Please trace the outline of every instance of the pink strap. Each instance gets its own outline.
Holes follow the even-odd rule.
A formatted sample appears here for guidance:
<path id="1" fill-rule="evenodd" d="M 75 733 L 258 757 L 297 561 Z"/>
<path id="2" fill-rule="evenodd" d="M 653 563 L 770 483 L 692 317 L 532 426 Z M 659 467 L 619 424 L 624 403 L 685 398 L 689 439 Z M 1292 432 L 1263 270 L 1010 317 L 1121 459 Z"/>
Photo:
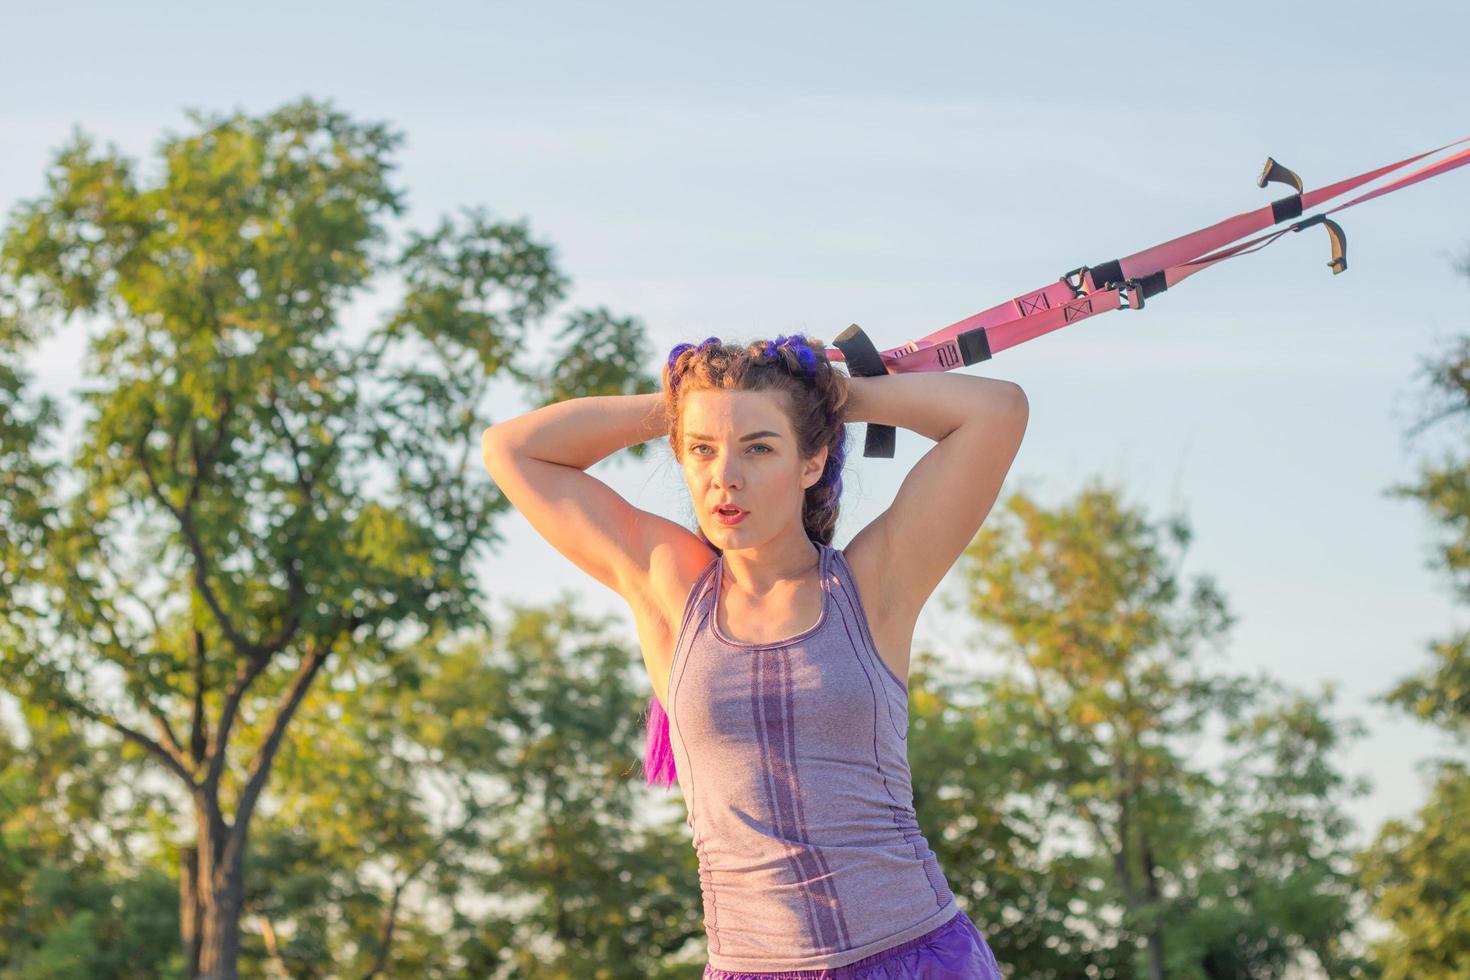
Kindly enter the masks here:
<path id="1" fill-rule="evenodd" d="M 1304 220 L 1234 246 L 1229 243 L 1284 220 L 1282 211 L 1299 217 L 1303 211 L 1355 189 L 1383 175 L 1470 140 L 1465 138 L 1316 190 L 1292 196 L 1093 269 L 1083 268 L 1053 283 L 980 312 L 920 338 L 879 353 L 888 373 L 945 371 L 984 359 L 995 353 L 1090 316 L 1122 307 L 1124 295 L 1130 300 L 1126 308 L 1141 308 L 1140 280 L 1156 276 L 1152 291 L 1159 292 L 1218 262 L 1265 247 L 1285 233 L 1302 227 Z M 1322 217 L 1470 163 L 1469 147 L 1323 213 Z M 1125 280 L 1117 286 L 1093 281 L 1095 270 L 1112 267 L 1111 279 Z M 846 360 L 839 349 L 828 349 L 829 360 Z"/>
<path id="2" fill-rule="evenodd" d="M 1443 160 L 1410 173 L 1370 192 L 1323 212 L 1324 216 L 1329 215 L 1470 163 L 1470 147 Z M 1295 222 L 1294 224 L 1186 263 L 1165 270 L 1171 286 L 1176 282 L 1217 262 L 1266 247 L 1287 232 L 1296 230 L 1303 222 Z"/>
<path id="3" fill-rule="evenodd" d="M 1205 253 L 1259 230 L 1276 224 L 1272 206 L 1267 205 L 1122 259 L 1123 273 L 1129 278 L 1138 278 L 1194 259 Z M 1302 211 L 1348 192 L 1383 175 L 1451 147 L 1470 140 L 1466 137 L 1441 147 L 1301 195 Z M 1390 187 L 1376 193 L 1385 193 L 1394 188 Z"/>

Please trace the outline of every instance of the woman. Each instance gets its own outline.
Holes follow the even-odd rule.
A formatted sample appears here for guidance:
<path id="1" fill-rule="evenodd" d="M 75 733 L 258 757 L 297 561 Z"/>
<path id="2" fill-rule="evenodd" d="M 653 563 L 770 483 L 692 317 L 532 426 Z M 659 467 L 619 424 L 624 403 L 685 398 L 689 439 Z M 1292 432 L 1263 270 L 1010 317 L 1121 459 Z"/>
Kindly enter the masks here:
<path id="1" fill-rule="evenodd" d="M 708 948 L 705 978 L 1000 978 L 997 962 L 977 929 L 960 910 L 915 820 L 906 748 L 910 644 L 918 613 L 991 510 L 1024 434 L 1029 409 L 1022 389 L 1010 382 L 940 372 L 851 379 L 828 362 L 822 342 L 796 336 L 738 346 L 712 338 L 672 349 L 659 394 L 578 398 L 545 407 L 485 430 L 484 463 L 509 501 L 568 559 L 625 598 L 633 610 L 654 695 L 648 717 L 647 780 L 666 786 L 679 781 L 698 856 Z M 839 509 L 846 423 L 863 421 L 907 427 L 937 442 L 906 476 L 892 505 L 839 550 L 831 546 Z M 619 449 L 659 436 L 668 438 L 694 504 L 698 533 L 632 506 L 584 469 Z"/>

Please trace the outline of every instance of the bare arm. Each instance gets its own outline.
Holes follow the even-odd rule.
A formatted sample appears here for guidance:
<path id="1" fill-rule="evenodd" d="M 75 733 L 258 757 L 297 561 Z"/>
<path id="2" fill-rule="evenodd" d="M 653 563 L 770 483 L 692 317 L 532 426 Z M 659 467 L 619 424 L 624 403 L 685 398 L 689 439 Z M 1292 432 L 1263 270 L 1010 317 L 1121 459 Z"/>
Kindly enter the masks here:
<path id="1" fill-rule="evenodd" d="M 618 450 L 665 434 L 660 393 L 625 396 L 593 396 L 571 399 L 546 406 L 487 428 L 482 435 L 482 460 L 502 493 L 552 546 L 584 571 L 637 606 L 646 603 L 660 548 L 680 538 L 697 539 L 682 526 L 636 507 L 584 469 Z"/>
<path id="2" fill-rule="evenodd" d="M 1024 390 L 1012 382 L 955 374 L 922 373 L 853 379 L 854 401 L 846 417 L 906 427 L 937 441 L 906 475 L 891 506 L 854 537 L 845 550 L 854 564 L 867 566 L 869 581 L 884 583 L 881 600 L 868 603 L 869 612 L 893 617 L 910 626 L 933 591 L 970 542 L 992 508 L 1021 443 L 1030 414 Z"/>
<path id="3" fill-rule="evenodd" d="M 616 451 L 666 434 L 661 392 L 626 396 L 592 396 L 565 400 L 502 422 L 484 431 L 486 439 L 493 432 L 500 447 L 519 455 L 584 470 Z"/>
<path id="4" fill-rule="evenodd" d="M 920 373 L 853 378 L 849 380 L 849 398 L 843 412 L 846 422 L 870 422 L 893 425 L 914 431 L 937 442 L 952 433 L 959 425 L 979 414 L 1011 413 L 1018 397 L 1025 399 L 1018 385 L 1008 381 L 951 373 L 924 372 Z"/>

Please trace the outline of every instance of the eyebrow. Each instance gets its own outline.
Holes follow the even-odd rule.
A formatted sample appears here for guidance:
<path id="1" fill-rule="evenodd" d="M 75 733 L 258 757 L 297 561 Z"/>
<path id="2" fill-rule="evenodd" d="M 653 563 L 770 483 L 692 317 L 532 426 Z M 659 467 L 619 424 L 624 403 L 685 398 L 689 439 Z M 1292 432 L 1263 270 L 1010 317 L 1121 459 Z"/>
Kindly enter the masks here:
<path id="1" fill-rule="evenodd" d="M 742 437 L 741 441 L 748 441 L 759 438 L 768 437 L 781 438 L 781 434 L 767 430 L 755 432 Z M 686 433 L 686 438 L 691 439 L 698 439 L 709 440 L 713 438 L 707 435 L 691 433 Z"/>

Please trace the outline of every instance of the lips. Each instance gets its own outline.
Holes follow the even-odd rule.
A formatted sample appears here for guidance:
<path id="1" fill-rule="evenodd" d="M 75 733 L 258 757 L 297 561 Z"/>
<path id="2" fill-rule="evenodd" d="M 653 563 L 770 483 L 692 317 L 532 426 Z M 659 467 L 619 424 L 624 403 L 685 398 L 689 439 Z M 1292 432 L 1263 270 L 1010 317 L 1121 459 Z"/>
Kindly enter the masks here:
<path id="1" fill-rule="evenodd" d="M 722 505 L 716 507 L 712 512 L 716 520 L 726 526 L 733 526 L 739 524 L 746 515 L 746 511 L 733 505 Z M 727 513 L 722 507 L 727 506 L 732 509 Z"/>
<path id="2" fill-rule="evenodd" d="M 712 512 L 718 516 L 726 516 L 730 517 L 741 516 L 749 512 L 732 504 L 720 504 L 712 508 Z"/>

